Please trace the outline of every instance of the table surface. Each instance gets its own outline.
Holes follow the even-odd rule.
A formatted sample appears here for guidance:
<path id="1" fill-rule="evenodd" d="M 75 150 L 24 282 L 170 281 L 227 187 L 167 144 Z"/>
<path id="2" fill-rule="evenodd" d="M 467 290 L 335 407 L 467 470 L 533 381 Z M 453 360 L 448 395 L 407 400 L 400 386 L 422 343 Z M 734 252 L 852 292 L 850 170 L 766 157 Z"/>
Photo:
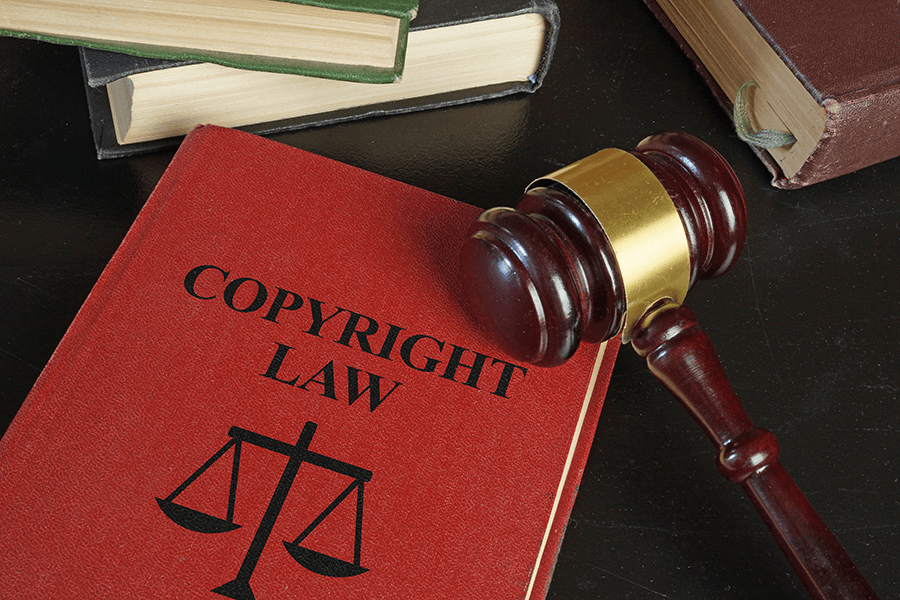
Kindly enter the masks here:
<path id="1" fill-rule="evenodd" d="M 699 283 L 686 300 L 715 344 L 734 387 L 757 424 L 775 432 L 782 445 L 782 461 L 884 600 L 900 593 L 900 324 L 895 296 L 900 245 L 900 159 L 801 190 L 777 191 L 757 157 L 734 134 L 729 120 L 686 59 L 639 0 L 560 0 L 562 26 L 557 51 L 543 87 L 536 93 L 456 107 L 277 135 L 274 139 L 483 207 L 513 204 L 528 182 L 604 147 L 628 148 L 661 128 L 688 131 L 715 146 L 733 166 L 745 189 L 750 216 L 746 248 L 735 270 L 720 279 Z M 549 592 L 549 599 L 803 599 L 805 593 L 740 488 L 723 480 L 716 469 L 713 447 L 675 400 L 656 383 L 632 349 L 624 346 L 618 358 L 591 455 Z M 5 430 L 80 306 L 170 160 L 173 151 L 99 162 L 92 146 L 77 50 L 30 41 L 0 38 L 0 432 Z"/>

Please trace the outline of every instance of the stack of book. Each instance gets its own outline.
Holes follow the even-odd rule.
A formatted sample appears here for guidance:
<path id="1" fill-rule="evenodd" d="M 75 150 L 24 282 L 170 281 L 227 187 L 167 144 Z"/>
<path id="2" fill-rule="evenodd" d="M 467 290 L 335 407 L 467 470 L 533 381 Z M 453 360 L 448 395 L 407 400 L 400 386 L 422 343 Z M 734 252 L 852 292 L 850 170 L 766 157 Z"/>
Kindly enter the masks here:
<path id="1" fill-rule="evenodd" d="M 185 3 L 172 0 L 130 0 L 114 3 L 67 0 L 54 3 L 51 11 L 43 1 L 13 0 L 7 3 L 0 33 L 80 46 L 95 145 L 100 159 L 125 156 L 174 145 L 197 124 L 215 124 L 263 134 L 372 116 L 435 108 L 537 89 L 544 79 L 557 40 L 559 11 L 552 0 L 499 0 L 486 7 L 475 0 L 425 3 L 420 9 L 417 0 L 207 0 Z"/>

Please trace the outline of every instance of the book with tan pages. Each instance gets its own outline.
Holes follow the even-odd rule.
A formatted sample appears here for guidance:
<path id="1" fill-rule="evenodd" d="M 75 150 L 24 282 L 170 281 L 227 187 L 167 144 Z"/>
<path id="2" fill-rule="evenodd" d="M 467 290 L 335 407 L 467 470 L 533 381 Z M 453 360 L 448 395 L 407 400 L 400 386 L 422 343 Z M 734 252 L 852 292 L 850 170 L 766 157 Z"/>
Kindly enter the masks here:
<path id="1" fill-rule="evenodd" d="M 753 81 L 756 85 L 748 89 L 746 98 L 747 114 L 754 129 L 788 132 L 797 140 L 792 143 L 771 149 L 753 148 L 773 175 L 773 185 L 782 188 L 798 188 L 849 173 L 900 156 L 900 4 L 886 0 L 873 0 L 864 6 L 835 0 L 783 2 L 771 0 L 644 0 L 695 65 L 721 105 L 733 116 L 737 91 L 743 83 Z"/>
<path id="2" fill-rule="evenodd" d="M 394 82 L 402 74 L 410 21 L 415 17 L 419 0 L 119 0 L 112 2 L 100 0 L 5 0 L 0 15 L 0 35 L 30 38 L 49 42 L 122 52 L 135 56 L 176 60 L 199 60 L 236 68 L 377 83 Z"/>

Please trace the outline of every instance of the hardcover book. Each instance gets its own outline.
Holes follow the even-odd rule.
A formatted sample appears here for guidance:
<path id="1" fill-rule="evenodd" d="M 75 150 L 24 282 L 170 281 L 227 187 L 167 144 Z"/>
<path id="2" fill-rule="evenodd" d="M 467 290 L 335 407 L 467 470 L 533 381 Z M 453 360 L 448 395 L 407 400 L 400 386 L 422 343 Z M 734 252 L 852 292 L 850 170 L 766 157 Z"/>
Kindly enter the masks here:
<path id="1" fill-rule="evenodd" d="M 755 81 L 746 98 L 747 113 L 753 128 L 781 131 L 794 135 L 795 143 L 772 149 L 753 148 L 774 176 L 773 185 L 783 188 L 797 188 L 846 174 L 900 155 L 900 5 L 886 0 L 867 2 L 864 8 L 838 0 L 782 2 L 767 0 L 646 0 L 646 4 L 689 56 L 723 107 L 732 115 L 737 91 L 744 82 Z"/>
<path id="2" fill-rule="evenodd" d="M 401 598 L 543 598 L 595 429 L 617 347 L 615 342 L 582 348 L 564 367 L 545 369 L 518 364 L 483 337 L 461 303 L 457 257 L 468 227 L 481 209 L 243 132 L 209 126 L 189 134 L 0 443 L 0 586 L 9 598 Z"/>
<path id="3" fill-rule="evenodd" d="M 418 0 L 197 0 L 186 2 L 175 0 L 119 0 L 115 2 L 92 0 L 5 0 L 0 18 L 0 34 L 121 52 L 144 57 L 180 60 L 201 60 L 237 68 L 378 83 L 395 81 L 402 72 L 410 20 L 415 16 Z"/>
<path id="4" fill-rule="evenodd" d="M 81 52 L 95 145 L 100 158 L 120 157 L 173 146 L 195 125 L 208 124 L 242 128 L 258 135 L 373 116 L 436 108 L 539 89 L 548 69 L 557 39 L 559 12 L 551 0 L 499 0 L 486 6 L 476 0 L 459 0 L 455 2 L 436 1 L 423 4 L 410 30 L 403 77 L 393 85 L 377 85 L 233 69 L 214 64 L 156 60 L 88 49 Z"/>

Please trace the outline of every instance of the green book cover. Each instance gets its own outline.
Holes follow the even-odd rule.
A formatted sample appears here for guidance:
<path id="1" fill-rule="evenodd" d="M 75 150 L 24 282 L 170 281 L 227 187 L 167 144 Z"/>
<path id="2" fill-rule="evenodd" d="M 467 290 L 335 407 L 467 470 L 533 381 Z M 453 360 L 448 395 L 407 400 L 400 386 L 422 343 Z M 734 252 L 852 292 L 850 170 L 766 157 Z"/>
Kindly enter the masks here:
<path id="1" fill-rule="evenodd" d="M 214 0 L 201 3 L 186 3 L 173 0 L 124 0 L 115 4 L 68 0 L 53 2 L 52 6 L 44 0 L 9 0 L 5 4 L 0 26 L 0 34 L 62 44 L 114 51 L 151 58 L 210 62 L 238 68 L 370 83 L 386 83 L 396 81 L 402 75 L 410 21 L 415 17 L 419 0 Z"/>

